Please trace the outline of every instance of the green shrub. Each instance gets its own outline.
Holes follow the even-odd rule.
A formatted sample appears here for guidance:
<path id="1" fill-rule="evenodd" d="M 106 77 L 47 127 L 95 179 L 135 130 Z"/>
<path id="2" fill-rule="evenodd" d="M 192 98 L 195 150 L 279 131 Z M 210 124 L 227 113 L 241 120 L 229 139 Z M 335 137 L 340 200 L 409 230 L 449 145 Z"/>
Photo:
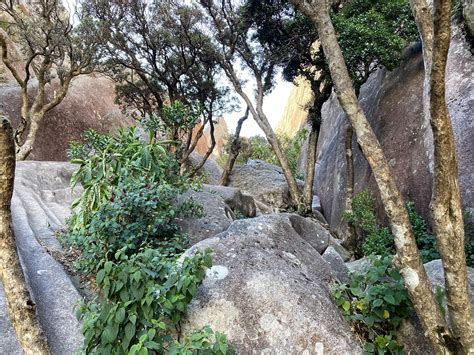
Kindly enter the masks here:
<path id="1" fill-rule="evenodd" d="M 393 265 L 391 256 L 386 256 L 381 258 L 371 257 L 371 267 L 366 272 L 351 274 L 348 284 L 338 284 L 335 288 L 333 294 L 337 305 L 341 308 L 346 319 L 350 321 L 357 333 L 366 340 L 365 349 L 366 353 L 402 353 L 402 346 L 397 343 L 394 331 L 401 326 L 402 320 L 409 317 L 412 313 L 412 306 L 401 275 Z"/>
<path id="2" fill-rule="evenodd" d="M 429 232 L 426 223 L 422 217 L 418 214 L 416 210 L 413 202 L 409 201 L 406 205 L 412 227 L 413 232 L 415 237 L 420 254 L 424 263 L 437 259 L 441 258 L 436 246 L 436 239 L 434 235 Z"/>
<path id="3" fill-rule="evenodd" d="M 97 352 L 109 354 L 147 354 L 151 351 L 160 353 L 167 352 L 168 348 L 185 348 L 186 344 L 180 345 L 171 335 L 181 320 L 187 307 L 205 276 L 205 268 L 210 267 L 212 263 L 209 250 L 202 254 L 197 254 L 191 258 L 186 258 L 179 264 L 174 258 L 170 258 L 155 249 L 147 248 L 131 257 L 119 250 L 115 256 L 116 262 L 108 261 L 97 274 L 96 280 L 101 292 L 100 298 L 83 305 L 78 310 L 78 315 L 83 322 L 83 331 L 85 338 L 85 353 Z M 214 349 L 214 342 L 209 339 L 212 333 L 200 331 L 191 336 L 191 345 L 196 346 L 196 334 L 199 334 L 200 344 L 203 348 Z M 220 336 L 220 346 L 211 353 L 225 354 L 227 350 L 225 339 Z"/>
<path id="4" fill-rule="evenodd" d="M 79 169 L 73 176 L 73 184 L 81 183 L 85 189 L 74 204 L 73 214 L 67 223 L 67 229 L 61 237 L 63 243 L 81 252 L 75 265 L 82 274 L 95 277 L 98 294 L 95 299 L 81 305 L 78 310 L 78 317 L 83 321 L 84 353 L 141 354 L 157 353 L 184 354 L 200 353 L 211 354 L 225 354 L 230 353 L 225 336 L 206 327 L 195 331 L 188 337 L 180 341 L 175 338 L 182 316 L 205 276 L 205 270 L 212 262 L 209 250 L 178 261 L 186 245 L 187 238 L 181 232 L 175 221 L 176 217 L 195 216 L 202 214 L 202 207 L 195 204 L 192 200 L 178 199 L 178 195 L 189 189 L 199 187 L 196 183 L 179 174 L 179 166 L 170 154 L 150 136 L 150 143 L 139 140 L 134 128 L 122 131 L 115 137 L 91 131 L 86 133 L 86 143 L 72 145 L 69 153 L 77 158 L 72 161 L 80 165 Z"/>
<path id="5" fill-rule="evenodd" d="M 148 144 L 139 138 L 136 130 L 133 126 L 127 130 L 120 130 L 117 136 L 113 136 L 92 131 L 86 133 L 87 142 L 81 146 L 75 142 L 69 153 L 78 156 L 71 162 L 79 165 L 78 170 L 73 174 L 72 181 L 73 186 L 80 184 L 84 190 L 80 197 L 74 201 L 73 206 L 75 212 L 71 218 L 70 224 L 73 228 L 79 228 L 88 224 L 91 214 L 96 211 L 101 204 L 109 200 L 111 196 L 111 191 L 123 178 L 144 177 L 156 184 L 170 184 L 178 188 L 188 188 L 191 183 L 179 175 L 179 165 L 168 153 L 161 142 L 155 142 L 152 138 Z"/>
<path id="6" fill-rule="evenodd" d="M 345 213 L 344 217 L 347 221 L 360 229 L 363 234 L 363 239 L 361 249 L 363 255 L 390 255 L 394 253 L 394 245 L 393 238 L 388 228 L 379 225 L 375 213 L 375 200 L 366 187 L 366 189 L 354 196 L 352 203 L 352 213 Z"/>
<path id="7" fill-rule="evenodd" d="M 81 254 L 76 263 L 77 268 L 83 273 L 88 274 L 97 271 L 107 261 L 115 261 L 114 256 L 117 251 L 121 250 L 128 255 L 133 255 L 143 248 L 147 247 L 161 250 L 166 254 L 176 254 L 183 250 L 187 242 L 187 238 L 181 234 L 178 226 L 174 221 L 176 217 L 197 216 L 201 215 L 202 206 L 198 206 L 191 200 L 186 200 L 180 203 L 176 200 L 181 189 L 166 183 L 157 186 L 153 181 L 143 177 L 123 179 L 109 191 L 110 197 L 108 201 L 99 205 L 97 211 L 92 212 L 87 223 L 81 228 L 70 227 L 68 233 L 60 238 L 67 244 L 81 250 Z"/>

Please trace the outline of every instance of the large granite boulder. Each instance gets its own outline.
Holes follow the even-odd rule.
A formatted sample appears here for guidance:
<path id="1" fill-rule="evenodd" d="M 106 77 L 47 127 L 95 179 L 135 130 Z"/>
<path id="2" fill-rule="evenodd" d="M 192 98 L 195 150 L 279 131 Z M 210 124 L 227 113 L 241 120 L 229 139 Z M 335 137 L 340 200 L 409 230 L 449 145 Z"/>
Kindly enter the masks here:
<path id="1" fill-rule="evenodd" d="M 325 353 L 344 354 L 362 353 L 359 342 L 351 332 L 351 328 L 333 302 L 331 296 L 331 287 L 335 280 L 334 273 L 314 246 L 317 242 L 310 242 L 309 236 L 300 234 L 294 227 L 299 221 L 290 221 L 291 215 L 273 214 L 250 219 L 237 220 L 224 232 L 214 237 L 198 243 L 188 251 L 187 256 L 197 250 L 209 247 L 213 249 L 214 266 L 210 269 L 196 297 L 190 305 L 182 328 L 185 333 L 209 324 L 214 330 L 226 333 L 230 343 L 239 354 L 321 354 Z"/>
<path id="2" fill-rule="evenodd" d="M 291 198 L 285 177 L 281 168 L 260 160 L 249 160 L 246 164 L 235 166 L 230 176 L 230 181 L 229 185 L 240 189 L 244 193 L 252 196 L 257 200 L 267 205 L 277 209 L 287 209 L 291 203 Z M 304 182 L 298 181 L 301 187 Z"/>
<path id="3" fill-rule="evenodd" d="M 223 169 L 218 165 L 216 161 L 209 157 L 205 162 L 203 166 L 198 170 L 197 175 L 203 177 L 205 183 L 215 185 L 219 184 L 223 171 Z M 203 157 L 195 151 L 190 154 L 187 165 L 188 164 L 192 170 L 193 169 L 201 164 Z"/>
<path id="4" fill-rule="evenodd" d="M 114 103 L 115 95 L 114 84 L 111 80 L 99 75 L 88 75 L 78 77 L 72 81 L 71 86 L 63 102 L 46 114 L 38 131 L 36 140 L 32 152 L 28 158 L 34 160 L 64 161 L 68 158 L 66 152 L 69 146 L 69 142 L 73 140 L 80 140 L 83 132 L 89 128 L 105 132 L 114 132 L 119 128 L 131 125 L 133 120 L 123 115 L 118 105 Z M 10 81 L 0 85 L 0 101 L 3 105 L 4 114 L 11 119 L 13 126 L 16 127 L 19 121 L 21 105 L 21 91 L 14 81 Z M 53 93 L 54 87 L 47 91 L 48 96 Z"/>
<path id="5" fill-rule="evenodd" d="M 422 55 L 419 46 L 413 46 L 407 53 L 408 57 L 401 67 L 390 73 L 382 69 L 375 72 L 361 89 L 359 98 L 362 106 L 383 148 L 398 186 L 405 199 L 414 201 L 416 209 L 429 221 L 429 206 L 432 188 L 432 153 L 433 147 L 430 128 L 423 120 L 422 96 L 424 75 Z M 454 29 L 449 53 L 446 82 L 447 86 L 447 99 L 453 126 L 458 157 L 460 186 L 464 208 L 474 210 L 474 122 L 472 118 L 472 108 L 474 104 L 474 68 L 469 45 L 459 30 Z M 345 128 L 348 122 L 334 94 L 323 106 L 322 115 L 322 124 L 318 144 L 315 180 L 315 192 L 320 198 L 324 215 L 333 229 L 342 232 L 346 184 L 346 167 L 344 146 Z M 354 138 L 353 146 L 354 156 L 355 192 L 359 192 L 367 186 L 377 199 L 377 209 L 380 219 L 384 220 L 383 208 L 378 198 L 378 192 L 373 175 Z"/>
<path id="6" fill-rule="evenodd" d="M 72 191 L 68 183 L 75 167 L 67 163 L 39 162 L 26 161 L 17 163 L 14 193 L 12 201 L 12 211 L 13 227 L 16 238 L 17 246 L 22 265 L 32 297 L 36 304 L 40 323 L 45 332 L 53 354 L 71 354 L 79 348 L 82 344 L 81 326 L 74 313 L 73 308 L 82 298 L 61 265 L 51 255 L 60 250 L 55 234 L 64 224 L 64 220 L 70 214 L 70 206 L 78 191 Z M 0 344 L 0 353 L 7 354 L 18 354 L 22 353 L 6 312 L 2 289 L 0 291 L 0 322 L 2 333 Z"/>

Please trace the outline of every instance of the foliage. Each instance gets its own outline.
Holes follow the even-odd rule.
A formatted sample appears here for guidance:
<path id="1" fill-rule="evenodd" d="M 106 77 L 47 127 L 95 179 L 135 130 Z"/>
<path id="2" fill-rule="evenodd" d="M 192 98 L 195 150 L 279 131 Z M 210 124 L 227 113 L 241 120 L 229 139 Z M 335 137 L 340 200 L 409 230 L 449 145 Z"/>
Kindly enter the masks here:
<path id="1" fill-rule="evenodd" d="M 144 247 L 159 250 L 166 255 L 171 255 L 181 252 L 186 245 L 187 240 L 185 236 L 180 233 L 178 225 L 173 221 L 178 217 L 201 215 L 202 206 L 197 205 L 191 200 L 178 201 L 178 195 L 183 190 L 167 183 L 155 184 L 153 180 L 142 177 L 122 179 L 117 186 L 109 190 L 110 196 L 109 200 L 99 204 L 97 210 L 93 212 L 85 225 L 80 228 L 70 227 L 66 239 L 68 244 L 81 250 L 81 256 L 76 262 L 78 268 L 83 273 L 87 274 L 96 272 L 108 261 L 116 262 L 115 256 L 118 251 L 126 255 L 133 255 Z M 69 221 L 75 221 L 74 217 Z"/>
<path id="2" fill-rule="evenodd" d="M 186 258 L 180 263 L 156 249 L 145 248 L 139 253 L 129 256 L 121 250 L 116 253 L 115 258 L 116 262 L 108 261 L 97 274 L 96 281 L 101 290 L 101 299 L 82 305 L 77 312 L 84 325 L 85 345 L 84 349 L 85 353 L 95 352 L 121 354 L 145 354 L 159 352 L 184 353 L 193 349 L 208 350 L 214 354 L 226 354 L 228 350 L 225 337 L 216 332 L 216 344 L 210 339 L 212 331 L 208 328 L 195 332 L 181 345 L 171 335 L 182 318 L 187 307 L 205 276 L 204 268 L 211 266 L 210 250 L 202 254 L 198 253 L 193 258 Z"/>
<path id="3" fill-rule="evenodd" d="M 417 244 L 421 256 L 424 263 L 437 259 L 441 258 L 436 246 L 436 237 L 428 231 L 425 220 L 417 213 L 413 202 L 409 201 L 406 205 L 413 231 Z"/>
<path id="4" fill-rule="evenodd" d="M 86 143 L 74 143 L 69 152 L 80 166 L 73 178 L 73 184 L 81 183 L 84 188 L 60 241 L 81 252 L 75 265 L 83 275 L 94 276 L 99 293 L 95 299 L 81 305 L 77 314 L 83 322 L 84 353 L 140 354 L 157 353 L 196 353 L 223 354 L 230 353 L 225 336 L 208 328 L 197 330 L 181 342 L 173 336 L 188 305 L 205 276 L 205 268 L 210 267 L 212 262 L 209 250 L 178 260 L 186 245 L 187 239 L 174 220 L 178 217 L 201 215 L 202 208 L 189 199 L 179 198 L 180 194 L 196 185 L 192 181 L 178 174 L 178 166 L 173 158 L 151 134 L 149 143 L 138 139 L 135 129 L 121 131 L 117 137 L 92 131 L 85 132 Z"/>
<path id="5" fill-rule="evenodd" d="M 252 136 L 254 137 L 246 138 L 242 137 L 241 147 L 239 155 L 237 160 L 237 164 L 244 164 L 249 160 L 262 160 L 275 165 L 281 165 L 271 146 L 265 138 L 261 136 Z M 278 138 L 288 159 L 292 173 L 298 178 L 302 178 L 304 177 L 302 172 L 298 170 L 298 161 L 301 153 L 302 143 L 307 138 L 308 132 L 303 129 L 298 132 L 293 138 L 283 135 L 278 135 Z M 227 153 L 230 148 L 230 142 L 232 142 L 232 135 L 227 142 L 229 142 L 226 148 Z M 225 165 L 226 156 L 220 160 L 221 165 Z"/>
<path id="6" fill-rule="evenodd" d="M 350 74 L 356 87 L 359 88 L 367 79 L 370 74 L 382 65 L 389 70 L 395 69 L 400 63 L 402 50 L 412 42 L 418 40 L 418 33 L 408 0 L 353 0 L 333 16 L 334 25 L 338 34 L 338 39 Z"/>
<path id="7" fill-rule="evenodd" d="M 393 236 L 387 227 L 384 227 L 379 224 L 375 215 L 375 200 L 368 190 L 369 189 L 365 189 L 358 194 L 354 196 L 352 203 L 352 213 L 345 213 L 344 218 L 362 231 L 363 235 L 363 240 L 361 249 L 362 255 L 390 255 L 394 253 L 394 247 Z M 436 237 L 429 231 L 425 220 L 420 216 L 416 210 L 413 202 L 409 201 L 406 205 L 410 220 L 412 229 L 423 263 L 442 258 L 441 257 L 436 245 Z M 465 244 L 466 264 L 471 267 L 474 266 L 474 224 L 469 221 L 469 215 L 465 214 Z"/>
<path id="8" fill-rule="evenodd" d="M 391 256 L 378 257 L 371 257 L 371 267 L 365 272 L 352 274 L 348 283 L 337 285 L 333 293 L 336 303 L 342 310 L 345 316 L 354 326 L 358 334 L 362 336 L 366 341 L 365 349 L 366 353 L 392 353 L 397 354 L 402 353 L 403 349 L 397 342 L 394 332 L 401 324 L 402 320 L 409 317 L 413 311 L 402 277 L 393 265 Z"/>
<path id="9" fill-rule="evenodd" d="M 345 213 L 344 218 L 362 231 L 363 235 L 363 240 L 361 248 L 363 255 L 389 255 L 393 254 L 394 250 L 393 238 L 388 228 L 379 225 L 375 213 L 375 201 L 373 197 L 366 188 L 353 198 L 352 205 L 352 213 Z"/>
<path id="10" fill-rule="evenodd" d="M 120 130 L 117 136 L 113 136 L 92 131 L 86 132 L 86 138 L 90 138 L 82 147 L 76 142 L 69 152 L 80 157 L 72 160 L 72 162 L 79 165 L 79 169 L 75 172 L 72 178 L 73 186 L 81 184 L 84 190 L 80 197 L 74 201 L 73 206 L 75 212 L 71 218 L 70 224 L 73 229 L 88 225 L 92 213 L 96 211 L 100 205 L 111 198 L 111 189 L 119 185 L 123 178 L 133 178 L 139 176 L 145 177 L 152 184 L 170 184 L 179 189 L 184 189 L 189 187 L 184 177 L 179 176 L 179 167 L 177 163 L 168 153 L 164 147 L 167 142 L 157 142 L 151 137 L 149 142 L 140 139 L 135 128 L 133 127 L 126 130 Z"/>

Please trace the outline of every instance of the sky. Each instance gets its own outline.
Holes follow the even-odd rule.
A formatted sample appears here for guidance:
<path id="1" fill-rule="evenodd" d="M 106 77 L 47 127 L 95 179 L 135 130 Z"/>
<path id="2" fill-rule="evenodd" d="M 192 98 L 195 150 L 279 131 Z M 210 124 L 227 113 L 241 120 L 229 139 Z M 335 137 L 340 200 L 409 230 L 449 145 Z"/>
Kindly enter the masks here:
<path id="1" fill-rule="evenodd" d="M 263 109 L 272 127 L 275 129 L 283 114 L 290 92 L 294 85 L 293 84 L 283 80 L 282 78 L 277 78 L 274 90 L 264 98 L 264 102 Z M 251 116 L 243 124 L 241 132 L 241 136 L 251 137 L 252 136 L 259 135 L 264 136 L 263 132 Z M 243 116 L 246 106 L 240 99 L 241 110 L 230 114 L 225 114 L 224 117 L 230 132 L 233 133 L 237 124 L 238 119 Z M 249 94 L 253 92 L 249 89 L 245 91 Z"/>

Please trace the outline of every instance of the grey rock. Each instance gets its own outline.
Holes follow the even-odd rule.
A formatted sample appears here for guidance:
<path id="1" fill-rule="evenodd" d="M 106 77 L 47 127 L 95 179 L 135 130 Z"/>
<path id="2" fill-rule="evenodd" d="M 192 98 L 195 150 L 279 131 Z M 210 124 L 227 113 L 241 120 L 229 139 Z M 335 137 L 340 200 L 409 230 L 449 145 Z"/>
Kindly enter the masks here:
<path id="1" fill-rule="evenodd" d="M 339 281 L 346 283 L 348 279 L 349 270 L 344 262 L 344 261 L 340 254 L 335 250 L 333 246 L 329 246 L 325 251 L 322 256 L 325 261 L 330 265 L 332 269 L 335 273 Z"/>
<path id="2" fill-rule="evenodd" d="M 350 272 L 353 273 L 365 273 L 372 265 L 371 261 L 367 258 L 365 257 L 351 262 L 347 262 L 346 265 Z"/>
<path id="3" fill-rule="evenodd" d="M 474 36 L 474 2 L 471 0 L 462 0 L 462 9 L 463 17 L 465 21 L 467 28 L 471 36 Z"/>
<path id="4" fill-rule="evenodd" d="M 222 198 L 227 205 L 235 212 L 237 211 L 241 213 L 243 216 L 252 218 L 256 216 L 256 205 L 253 197 L 244 194 L 237 188 L 227 186 L 215 185 L 206 185 L 206 183 L 203 187 L 204 190 L 209 192 L 214 193 Z"/>
<path id="5" fill-rule="evenodd" d="M 190 198 L 203 207 L 204 213 L 203 217 L 199 218 L 193 218 L 189 217 L 185 218 L 179 218 L 176 220 L 182 231 L 189 236 L 189 244 L 193 245 L 201 241 L 224 231 L 227 229 L 235 218 L 235 216 L 232 210 L 225 202 L 223 198 L 216 194 L 208 191 L 188 191 L 181 196 L 178 200 L 183 201 Z"/>
<path id="6" fill-rule="evenodd" d="M 312 199 L 312 203 L 311 207 L 314 213 L 315 210 L 316 211 L 320 212 L 322 211 L 320 198 L 316 195 L 314 195 Z"/>
<path id="7" fill-rule="evenodd" d="M 283 173 L 280 167 L 258 160 L 250 160 L 247 164 L 236 166 L 230 175 L 230 186 L 239 188 L 244 193 L 252 196 L 256 199 L 271 207 L 279 209 L 286 209 L 290 206 L 291 199 L 288 187 Z M 302 186 L 304 182 L 298 181 L 298 185 Z"/>
<path id="8" fill-rule="evenodd" d="M 1 332 L 0 341 L 0 353 L 4 354 L 19 355 L 24 354 L 20 345 L 14 329 L 12 325 L 8 314 L 5 296 L 3 287 L 0 281 L 0 328 Z"/>
<path id="9" fill-rule="evenodd" d="M 198 171 L 197 175 L 203 177 L 205 183 L 216 185 L 219 184 L 223 171 L 223 169 L 218 165 L 216 161 L 211 158 L 208 158 L 201 169 Z M 199 165 L 202 161 L 203 157 L 196 152 L 192 152 L 189 157 L 188 162 L 191 166 L 191 167 L 195 167 Z"/>
<path id="10" fill-rule="evenodd" d="M 69 180 L 74 169 L 72 165 L 65 163 L 41 162 L 26 161 L 17 163 L 14 194 L 12 201 L 12 209 L 13 227 L 16 238 L 18 250 L 28 285 L 31 290 L 32 297 L 37 306 L 38 317 L 48 339 L 53 354 L 71 354 L 81 346 L 83 340 L 80 324 L 76 318 L 72 308 L 82 299 L 60 264 L 45 249 L 58 250 L 60 247 L 55 237 L 55 232 L 64 225 L 64 219 L 69 215 L 71 202 L 77 195 L 78 191 L 72 191 L 69 185 Z M 3 348 L 0 352 L 5 353 Z"/>
<path id="11" fill-rule="evenodd" d="M 316 354 L 320 353 L 355 354 L 363 353 L 349 326 L 331 299 L 331 288 L 335 278 L 332 270 L 314 247 L 295 230 L 287 215 L 273 214 L 255 218 L 234 221 L 228 230 L 212 238 L 204 240 L 187 251 L 186 255 L 191 255 L 197 250 L 210 247 L 214 250 L 213 256 L 214 264 L 189 307 L 182 328 L 185 333 L 209 324 L 215 330 L 223 332 L 228 336 L 230 345 L 239 353 L 248 354 Z"/>
<path id="12" fill-rule="evenodd" d="M 441 259 L 436 259 L 424 264 L 425 269 L 429 279 L 433 286 L 435 290 L 437 286 L 444 288 L 445 286 L 444 272 Z M 474 312 L 474 268 L 468 267 L 468 284 L 471 297 L 471 307 Z"/>
<path id="13" fill-rule="evenodd" d="M 429 222 L 429 206 L 432 189 L 432 135 L 430 126 L 424 122 L 422 102 L 424 71 L 421 50 L 412 53 L 399 68 L 390 73 L 381 69 L 372 74 L 367 83 L 362 86 L 359 98 L 363 109 L 382 146 L 398 186 L 405 199 L 414 201 L 416 209 Z M 471 185 L 474 180 L 474 119 L 472 119 L 472 107 L 474 107 L 474 69 L 470 47 L 459 29 L 454 28 L 449 52 L 446 76 L 446 94 L 455 137 L 459 168 L 460 188 L 464 208 L 474 209 L 474 190 Z M 318 140 L 317 159 L 315 173 L 315 193 L 320 197 L 323 213 L 332 229 L 337 233 L 343 235 L 344 231 L 343 215 L 345 202 L 346 180 L 346 167 L 344 145 L 345 130 L 347 119 L 339 104 L 335 94 L 322 107 L 322 124 Z M 354 137 L 353 148 L 354 154 L 355 194 L 366 187 L 375 194 L 378 218 L 385 223 L 385 217 L 373 174 Z"/>

